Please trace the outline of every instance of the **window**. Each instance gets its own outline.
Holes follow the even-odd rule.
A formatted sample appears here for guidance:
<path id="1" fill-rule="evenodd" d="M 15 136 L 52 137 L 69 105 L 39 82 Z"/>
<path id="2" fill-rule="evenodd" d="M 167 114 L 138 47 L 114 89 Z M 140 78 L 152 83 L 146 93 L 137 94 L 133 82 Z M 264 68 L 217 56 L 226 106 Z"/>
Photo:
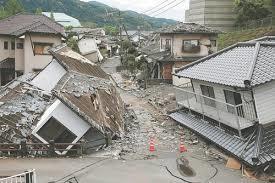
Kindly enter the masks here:
<path id="1" fill-rule="evenodd" d="M 53 46 L 53 43 L 44 43 L 34 42 L 34 53 L 37 55 L 49 55 L 49 54 L 48 50 Z"/>
<path id="2" fill-rule="evenodd" d="M 8 41 L 4 41 L 4 49 L 7 50 L 8 50 Z"/>
<path id="3" fill-rule="evenodd" d="M 215 99 L 215 95 L 213 87 L 208 86 L 204 85 L 200 85 L 202 93 L 203 96 L 207 96 L 203 98 L 205 104 L 212 107 L 216 107 L 216 105 L 215 100 L 210 99 L 212 98 Z"/>
<path id="4" fill-rule="evenodd" d="M 46 122 L 48 123 L 44 124 L 42 128 L 41 127 L 37 133 L 40 136 L 45 140 L 48 142 L 51 140 L 53 140 L 57 143 L 71 143 L 75 140 L 77 136 L 74 134 L 64 126 L 57 120 L 53 117 L 52 117 Z"/>
<path id="5" fill-rule="evenodd" d="M 17 43 L 16 45 L 17 49 L 23 49 L 24 47 L 23 43 Z"/>
<path id="6" fill-rule="evenodd" d="M 224 90 L 224 92 L 226 103 L 227 103 L 232 105 L 227 105 L 227 108 L 228 112 L 235 114 L 237 109 L 237 112 L 238 116 L 244 117 L 243 106 L 237 106 L 237 108 L 233 107 L 234 106 L 242 104 L 242 100 L 241 95 L 240 93 L 234 92 L 228 90 Z"/>
<path id="7" fill-rule="evenodd" d="M 13 40 L 11 43 L 11 49 L 14 50 L 15 50 L 15 42 Z"/>
<path id="8" fill-rule="evenodd" d="M 165 42 L 165 49 L 166 49 L 170 50 L 171 48 L 171 39 L 166 39 Z"/>
<path id="9" fill-rule="evenodd" d="M 216 47 L 217 45 L 217 41 L 215 40 L 210 40 L 211 46 L 212 47 Z"/>
<path id="10" fill-rule="evenodd" d="M 200 51 L 199 41 L 197 40 L 183 40 L 183 44 L 182 49 L 183 52 L 188 52 L 195 53 Z"/>

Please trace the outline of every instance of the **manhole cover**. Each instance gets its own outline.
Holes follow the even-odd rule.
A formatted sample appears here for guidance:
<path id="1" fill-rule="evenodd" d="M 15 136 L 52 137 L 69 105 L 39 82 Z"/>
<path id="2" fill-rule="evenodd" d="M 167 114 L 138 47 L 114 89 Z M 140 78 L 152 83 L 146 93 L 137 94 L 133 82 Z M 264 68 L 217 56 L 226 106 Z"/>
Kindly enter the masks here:
<path id="1" fill-rule="evenodd" d="M 193 177 L 197 174 L 196 173 L 193 168 L 189 166 L 189 162 L 186 158 L 180 157 L 182 158 L 179 158 L 176 160 L 177 164 L 177 168 L 181 175 L 185 177 Z"/>

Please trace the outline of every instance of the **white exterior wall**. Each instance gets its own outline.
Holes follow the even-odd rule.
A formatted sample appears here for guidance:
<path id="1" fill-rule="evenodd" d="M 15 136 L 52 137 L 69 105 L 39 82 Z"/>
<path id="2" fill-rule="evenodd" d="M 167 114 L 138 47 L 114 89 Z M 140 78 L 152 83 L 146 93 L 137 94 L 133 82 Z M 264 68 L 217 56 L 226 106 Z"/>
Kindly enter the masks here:
<path id="1" fill-rule="evenodd" d="M 223 108 L 221 109 L 227 111 L 226 106 L 226 101 L 225 97 L 224 90 L 227 90 L 235 92 L 240 93 L 242 98 L 243 103 L 248 102 L 252 100 L 253 100 L 252 93 L 249 91 L 237 91 L 232 87 L 218 84 L 202 81 L 196 80 L 192 80 L 193 86 L 194 88 L 194 92 L 198 94 L 202 95 L 202 94 L 201 90 L 200 85 L 204 85 L 213 87 L 215 95 L 215 100 L 217 100 L 225 104 L 224 105 L 220 105 L 218 106 Z M 244 114 L 249 113 L 245 111 L 246 109 L 245 107 L 244 110 Z"/>
<path id="2" fill-rule="evenodd" d="M 24 73 L 33 72 L 33 69 L 43 69 L 46 65 L 50 63 L 52 59 L 52 56 L 50 55 L 34 55 L 31 42 L 32 39 L 32 42 L 53 43 L 53 47 L 61 44 L 61 38 L 60 36 L 52 35 L 31 35 L 31 39 L 29 35 L 27 35 L 25 36 L 24 47 L 24 58 L 25 62 L 24 67 Z"/>
<path id="3" fill-rule="evenodd" d="M 18 39 L 18 37 L 15 41 L 15 70 L 18 71 L 23 71 L 24 69 L 24 48 L 22 49 L 17 49 L 17 43 L 23 43 L 24 45 L 24 39 Z"/>
<path id="4" fill-rule="evenodd" d="M 7 58 L 15 58 L 15 51 L 11 49 L 11 41 L 15 39 L 12 38 L 7 36 L 0 36 L 0 61 L 1 61 Z M 8 41 L 8 48 L 6 51 L 4 48 L 4 42 L 7 41 Z"/>
<path id="5" fill-rule="evenodd" d="M 76 114 L 70 109 L 68 107 L 58 100 L 48 108 L 42 116 L 36 127 L 33 131 L 32 134 L 34 135 L 40 140 L 44 143 L 49 143 L 37 134 L 37 133 L 41 127 L 42 128 L 44 124 L 46 124 L 48 120 L 52 117 L 56 119 L 78 137 L 71 143 L 77 143 L 81 138 L 91 127 L 90 125 L 83 120 Z M 55 152 L 63 155 L 67 153 L 67 151 L 61 152 Z M 69 147 L 65 149 L 69 149 L 73 147 L 69 146 Z"/>
<path id="6" fill-rule="evenodd" d="M 30 82 L 35 86 L 36 86 L 41 89 L 49 92 L 53 89 L 62 77 L 66 74 L 66 70 L 55 60 L 54 60 Z"/>
<path id="7" fill-rule="evenodd" d="M 259 86 L 253 89 L 254 96 L 256 108 L 260 124 L 266 124 L 275 121 L 275 81 L 273 81 Z"/>

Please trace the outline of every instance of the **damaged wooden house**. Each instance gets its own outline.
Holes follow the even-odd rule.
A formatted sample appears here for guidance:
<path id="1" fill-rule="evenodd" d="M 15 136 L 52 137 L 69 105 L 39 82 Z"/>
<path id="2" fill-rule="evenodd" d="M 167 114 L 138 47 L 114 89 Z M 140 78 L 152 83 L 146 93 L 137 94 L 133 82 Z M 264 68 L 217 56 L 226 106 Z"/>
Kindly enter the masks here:
<path id="1" fill-rule="evenodd" d="M 38 74 L 32 74 L 24 75 L 16 79 L 2 89 L 0 93 L 0 143 L 8 143 L 19 144 L 23 141 L 27 141 L 27 143 L 40 143 L 48 144 L 53 141 L 56 143 L 66 143 L 72 145 L 63 146 L 63 150 L 56 150 L 55 152 L 60 155 L 65 155 L 74 145 L 80 141 L 84 141 L 86 151 L 89 152 L 100 146 L 104 145 L 113 137 L 119 137 L 123 135 L 124 127 L 124 105 L 119 95 L 109 77 L 100 67 L 94 64 L 89 60 L 63 45 L 55 48 L 50 51 L 54 59 Z"/>
<path id="2" fill-rule="evenodd" d="M 238 43 L 183 67 L 175 71 L 175 76 L 181 79 L 189 78 L 191 82 L 175 88 L 177 92 L 176 97 L 179 110 L 170 114 L 170 117 L 213 143 L 231 155 L 238 159 L 244 164 L 257 170 L 267 170 L 270 166 L 274 168 L 275 152 L 275 88 L 275 41 L 274 37 L 265 37 L 260 39 L 247 42 Z"/>
<path id="3" fill-rule="evenodd" d="M 165 27 L 156 32 L 160 35 L 159 42 L 154 42 L 146 46 L 141 49 L 142 55 L 147 58 L 149 71 L 148 78 L 153 79 L 162 80 L 168 82 L 172 82 L 176 85 L 180 84 L 176 77 L 172 77 L 175 70 L 181 67 L 197 60 L 217 51 L 217 37 L 220 31 L 214 30 L 206 26 L 194 23 L 182 23 L 182 22 L 175 25 Z"/>

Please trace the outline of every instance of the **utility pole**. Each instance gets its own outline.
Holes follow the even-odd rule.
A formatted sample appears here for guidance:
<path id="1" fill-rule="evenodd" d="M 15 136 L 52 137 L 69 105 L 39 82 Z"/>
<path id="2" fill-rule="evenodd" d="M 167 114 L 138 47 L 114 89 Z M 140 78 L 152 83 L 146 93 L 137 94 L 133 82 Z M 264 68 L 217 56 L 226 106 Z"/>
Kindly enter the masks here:
<path id="1" fill-rule="evenodd" d="M 141 46 L 141 33 L 140 26 L 136 27 L 138 28 L 138 44 L 140 48 Z"/>

